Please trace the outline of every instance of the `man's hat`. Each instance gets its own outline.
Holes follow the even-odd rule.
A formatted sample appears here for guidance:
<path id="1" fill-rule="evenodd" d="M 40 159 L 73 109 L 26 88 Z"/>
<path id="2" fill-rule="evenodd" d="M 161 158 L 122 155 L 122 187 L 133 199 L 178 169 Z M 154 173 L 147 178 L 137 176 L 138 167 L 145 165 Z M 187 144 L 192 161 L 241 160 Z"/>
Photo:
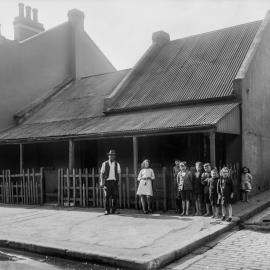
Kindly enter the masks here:
<path id="1" fill-rule="evenodd" d="M 106 154 L 111 155 L 116 155 L 116 154 L 115 150 L 112 150 L 112 149 Z"/>

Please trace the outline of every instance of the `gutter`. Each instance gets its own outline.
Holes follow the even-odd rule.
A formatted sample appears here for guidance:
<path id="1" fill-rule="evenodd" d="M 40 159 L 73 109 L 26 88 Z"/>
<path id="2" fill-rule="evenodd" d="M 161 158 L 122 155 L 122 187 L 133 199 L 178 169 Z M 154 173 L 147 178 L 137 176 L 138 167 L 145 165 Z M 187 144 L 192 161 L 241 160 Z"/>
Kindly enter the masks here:
<path id="1" fill-rule="evenodd" d="M 42 138 L 30 138 L 26 139 L 24 138 L 20 139 L 8 140 L 4 140 L 0 141 L 0 145 L 14 144 L 18 144 L 22 143 L 26 144 L 33 143 L 43 143 L 57 141 L 69 141 L 67 140 L 72 139 L 75 141 L 87 140 L 91 140 L 113 138 L 131 138 L 134 136 L 139 137 L 150 136 L 154 136 L 171 135 L 176 134 L 199 133 L 204 133 L 210 130 L 215 130 L 216 128 L 215 124 L 213 125 L 208 124 L 208 125 L 195 126 L 191 126 L 182 128 L 181 127 L 177 128 L 156 129 L 136 131 L 117 132 L 96 134 L 92 134 L 78 135 L 78 134 L 62 136 L 58 136 Z"/>

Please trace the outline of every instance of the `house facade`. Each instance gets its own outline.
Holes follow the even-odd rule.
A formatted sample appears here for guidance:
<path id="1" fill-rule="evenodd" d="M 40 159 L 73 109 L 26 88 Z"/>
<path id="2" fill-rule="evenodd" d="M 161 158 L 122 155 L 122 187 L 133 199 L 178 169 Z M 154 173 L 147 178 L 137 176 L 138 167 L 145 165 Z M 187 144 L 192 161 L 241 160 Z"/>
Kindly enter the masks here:
<path id="1" fill-rule="evenodd" d="M 140 162 L 148 157 L 156 170 L 163 167 L 171 168 L 175 158 L 186 160 L 191 166 L 196 161 L 210 161 L 212 165 L 220 167 L 226 164 L 235 164 L 249 166 L 255 178 L 253 193 L 256 193 L 269 188 L 269 181 L 267 177 L 270 172 L 267 165 L 270 158 L 268 133 L 270 128 L 270 115 L 268 109 L 270 78 L 268 67 L 270 62 L 269 45 L 270 36 L 269 13 L 263 21 L 258 21 L 171 41 L 167 33 L 160 31 L 153 34 L 151 46 L 132 69 L 116 71 L 83 30 L 83 15 L 80 11 L 74 10 L 69 12 L 68 22 L 19 42 L 18 47 L 32 44 L 31 52 L 35 52 L 34 46 L 45 39 L 53 51 L 63 47 L 67 49 L 51 61 L 46 59 L 47 66 L 37 65 L 36 74 L 29 73 L 28 83 L 36 93 L 31 102 L 21 105 L 18 111 L 9 113 L 11 127 L 0 133 L 0 168 L 21 171 L 27 168 L 44 168 L 47 190 L 55 191 L 57 187 L 57 177 L 56 172 L 58 168 L 99 168 L 109 148 L 115 148 L 121 167 L 128 167 L 136 177 Z M 42 67 L 50 72 L 50 67 L 55 68 L 59 67 L 58 56 L 67 64 L 54 71 L 54 75 L 45 73 L 49 80 L 45 80 L 38 69 Z M 28 94 L 18 84 L 15 89 L 25 96 Z M 40 63 L 34 54 L 28 57 Z M 28 66 L 28 61 L 24 60 L 23 64 Z M 42 84 L 43 78 L 46 83 Z"/>

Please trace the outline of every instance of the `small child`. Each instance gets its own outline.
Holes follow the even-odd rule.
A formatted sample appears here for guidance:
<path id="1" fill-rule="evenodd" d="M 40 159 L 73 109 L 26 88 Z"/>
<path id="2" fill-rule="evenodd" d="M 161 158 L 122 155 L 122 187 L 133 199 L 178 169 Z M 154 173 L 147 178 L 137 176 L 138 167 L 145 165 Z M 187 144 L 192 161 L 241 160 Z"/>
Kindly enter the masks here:
<path id="1" fill-rule="evenodd" d="M 210 163 L 206 163 L 203 165 L 204 171 L 201 178 L 201 182 L 204 187 L 203 190 L 204 201 L 206 208 L 206 214 L 205 212 L 204 216 L 210 216 L 210 208 L 209 191 L 209 178 L 211 178 L 211 167 Z"/>
<path id="2" fill-rule="evenodd" d="M 209 198 L 212 208 L 212 214 L 213 212 L 212 218 L 218 218 L 219 214 L 218 203 L 218 193 L 217 188 L 219 177 L 218 172 L 216 168 L 215 168 L 211 170 L 211 177 L 209 180 Z"/>
<path id="3" fill-rule="evenodd" d="M 233 183 L 229 175 L 229 169 L 226 167 L 225 167 L 221 170 L 220 174 L 220 178 L 218 181 L 218 201 L 222 202 L 221 203 L 222 209 L 222 215 L 223 215 L 221 220 L 224 221 L 225 219 L 227 209 L 229 213 L 229 216 L 226 221 L 229 222 L 233 221 L 232 220 L 232 207 L 231 203 L 234 195 L 233 187 Z"/>
<path id="4" fill-rule="evenodd" d="M 180 213 L 182 212 L 182 208 L 180 192 L 178 191 L 177 176 L 180 170 L 180 161 L 181 160 L 177 159 L 175 161 L 175 166 L 173 168 L 173 179 L 174 177 L 173 189 L 175 193 L 175 203 L 176 207 L 175 211 L 176 213 Z"/>
<path id="5" fill-rule="evenodd" d="M 196 210 L 195 215 L 201 215 L 201 207 L 203 191 L 203 186 L 201 182 L 202 170 L 202 162 L 199 162 L 199 161 L 195 163 L 195 170 L 193 173 L 193 190 L 194 194 L 195 206 Z"/>
<path id="6" fill-rule="evenodd" d="M 249 168 L 245 167 L 243 167 L 241 173 L 241 183 L 242 197 L 242 201 L 248 202 L 248 194 L 251 190 L 252 188 L 251 183 L 253 179 L 252 174 L 251 176 Z"/>
<path id="7" fill-rule="evenodd" d="M 192 176 L 191 172 L 187 169 L 187 164 L 184 160 L 183 162 L 180 162 L 180 171 L 177 176 L 178 189 L 180 193 L 182 202 L 182 211 L 181 216 L 186 215 L 188 216 L 189 214 L 190 202 L 191 201 L 193 192 L 192 191 Z"/>

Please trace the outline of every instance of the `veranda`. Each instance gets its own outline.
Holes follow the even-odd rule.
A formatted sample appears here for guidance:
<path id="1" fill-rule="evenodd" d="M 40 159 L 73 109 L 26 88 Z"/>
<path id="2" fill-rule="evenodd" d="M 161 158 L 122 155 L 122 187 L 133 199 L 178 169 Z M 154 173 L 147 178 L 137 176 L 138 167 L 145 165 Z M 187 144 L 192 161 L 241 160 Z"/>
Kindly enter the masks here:
<path id="1" fill-rule="evenodd" d="M 103 161 L 107 159 L 107 153 L 109 149 L 115 149 L 117 153 L 117 159 L 122 168 L 122 175 L 119 185 L 119 208 L 139 208 L 138 198 L 136 194 L 137 186 L 137 175 L 140 168 L 140 164 L 145 158 L 149 158 L 157 178 L 154 183 L 154 192 L 153 205 L 155 210 L 163 210 L 174 209 L 176 188 L 172 173 L 172 169 L 175 157 L 187 161 L 190 166 L 194 165 L 195 161 L 200 160 L 204 162 L 210 161 L 212 165 L 220 167 L 226 164 L 230 166 L 236 189 L 239 184 L 239 168 L 241 161 L 241 153 L 240 136 L 204 130 L 171 134 L 145 135 L 109 138 L 87 139 L 74 139 L 45 142 L 31 142 L 0 146 L 0 161 L 3 172 L 0 177 L 0 199 L 2 203 L 37 204 L 57 204 L 63 207 L 77 206 L 82 207 L 103 207 L 103 192 L 99 186 L 99 169 Z M 33 179 L 32 189 L 35 193 L 35 198 L 43 198 L 38 200 L 25 200 L 23 191 L 30 188 L 23 187 L 28 183 L 23 181 L 29 172 L 42 170 L 42 176 L 38 186 Z M 9 200 L 4 200 L 5 194 L 9 194 Z M 9 175 L 8 182 L 5 176 Z"/>

